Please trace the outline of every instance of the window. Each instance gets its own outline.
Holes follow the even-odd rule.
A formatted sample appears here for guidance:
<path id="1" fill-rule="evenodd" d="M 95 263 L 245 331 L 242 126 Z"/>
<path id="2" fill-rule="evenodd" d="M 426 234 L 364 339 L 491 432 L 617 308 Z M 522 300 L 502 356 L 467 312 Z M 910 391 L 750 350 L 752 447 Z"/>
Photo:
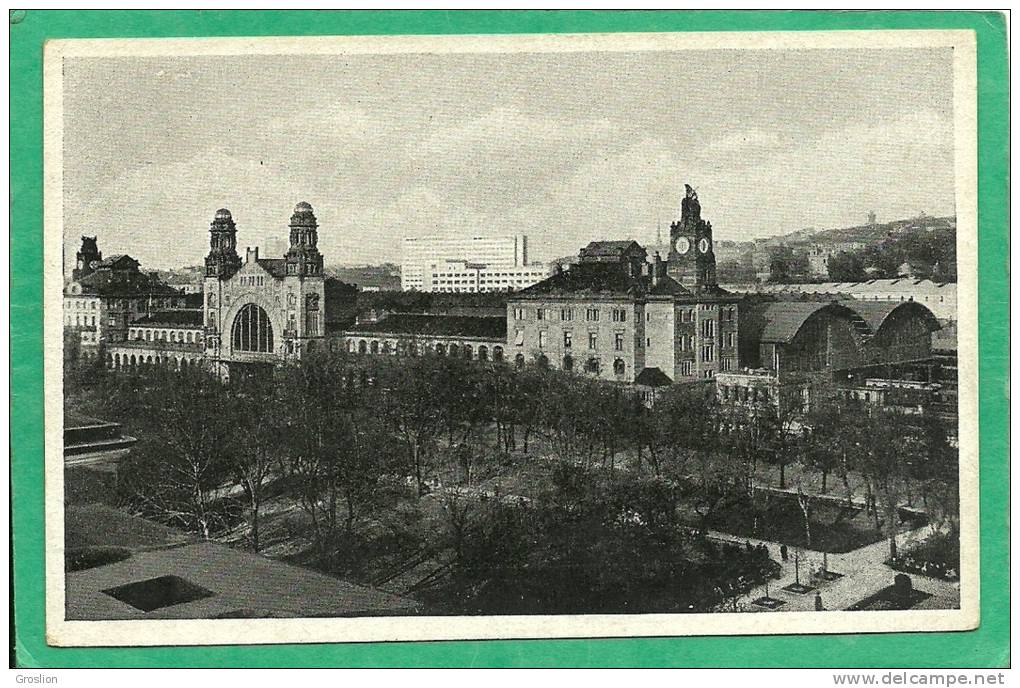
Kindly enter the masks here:
<path id="1" fill-rule="evenodd" d="M 590 308 L 586 310 L 586 320 L 592 322 L 597 322 L 599 319 L 599 312 L 597 308 Z"/>
<path id="2" fill-rule="evenodd" d="M 525 364 L 525 359 L 524 355 L 519 353 L 515 357 L 515 365 L 517 369 L 522 369 Z"/>
<path id="3" fill-rule="evenodd" d="M 546 347 L 547 332 L 544 330 L 540 330 L 538 333 L 538 347 L 541 349 Z"/>
<path id="4" fill-rule="evenodd" d="M 515 320 L 520 320 L 524 319 L 524 309 L 521 307 L 515 307 L 513 310 L 513 316 Z"/>
<path id="5" fill-rule="evenodd" d="M 732 348 L 734 345 L 734 333 L 726 333 L 724 336 L 724 345 L 729 348 Z"/>
<path id="6" fill-rule="evenodd" d="M 564 348 L 572 348 L 572 332 L 568 331 L 563 331 L 563 344 Z"/>
<path id="7" fill-rule="evenodd" d="M 573 308 L 561 308 L 561 320 L 566 321 L 573 321 Z"/>
<path id="8" fill-rule="evenodd" d="M 493 349 L 493 361 L 498 362 L 503 362 L 504 352 L 502 346 L 495 346 Z"/>
<path id="9" fill-rule="evenodd" d="M 563 357 L 563 361 L 562 366 L 565 371 L 573 371 L 573 359 L 571 355 L 568 354 Z"/>
<path id="10" fill-rule="evenodd" d="M 729 357 L 725 357 L 727 358 L 722 358 L 720 362 L 722 371 L 729 371 L 733 369 L 733 359 Z"/>
<path id="11" fill-rule="evenodd" d="M 598 333 L 589 333 L 588 338 L 588 349 L 594 350 L 598 348 Z"/>
<path id="12" fill-rule="evenodd" d="M 546 309 L 541 308 L 537 308 L 539 309 L 536 309 L 536 316 L 537 320 L 543 320 Z"/>
<path id="13" fill-rule="evenodd" d="M 612 309 L 612 316 L 613 322 L 626 322 L 626 309 Z"/>
<path id="14" fill-rule="evenodd" d="M 484 345 L 479 345 L 477 352 L 477 356 L 479 361 L 488 361 L 488 348 Z"/>
<path id="15" fill-rule="evenodd" d="M 652 342 L 650 337 L 649 337 L 645 339 L 646 347 L 646 348 L 650 348 Z"/>
<path id="16" fill-rule="evenodd" d="M 714 360 L 714 345 L 706 345 L 702 347 L 702 361 L 706 362 L 710 362 Z"/>
<path id="17" fill-rule="evenodd" d="M 613 366 L 614 374 L 617 376 L 624 376 L 626 367 L 624 360 L 619 358 L 615 358 Z"/>
<path id="18" fill-rule="evenodd" d="M 600 370 L 600 365 L 598 359 L 590 358 L 586 363 L 585 367 L 587 372 L 593 374 L 598 374 Z"/>
<path id="19" fill-rule="evenodd" d="M 624 333 L 620 332 L 616 332 L 614 339 L 614 346 L 615 350 L 620 351 L 624 350 Z"/>
<path id="20" fill-rule="evenodd" d="M 515 332 L 514 344 L 521 347 L 524 343 L 524 330 L 518 328 Z"/>
<path id="21" fill-rule="evenodd" d="M 274 348 L 274 339 L 272 325 L 265 310 L 254 304 L 248 304 L 243 307 L 234 320 L 231 338 L 234 349 L 242 351 L 263 352 L 272 352 Z"/>
<path id="22" fill-rule="evenodd" d="M 681 362 L 681 374 L 685 376 L 690 376 L 692 373 L 692 361 L 686 360 Z"/>
<path id="23" fill-rule="evenodd" d="M 715 320 L 710 319 L 703 321 L 702 325 L 703 337 L 710 339 L 714 337 L 715 327 Z"/>

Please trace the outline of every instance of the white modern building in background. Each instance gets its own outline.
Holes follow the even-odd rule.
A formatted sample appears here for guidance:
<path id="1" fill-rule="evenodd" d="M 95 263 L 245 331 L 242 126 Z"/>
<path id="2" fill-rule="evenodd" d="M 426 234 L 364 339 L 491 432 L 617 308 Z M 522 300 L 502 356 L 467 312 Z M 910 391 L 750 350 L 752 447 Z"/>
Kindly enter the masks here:
<path id="1" fill-rule="evenodd" d="M 527 235 L 519 234 L 510 236 L 449 238 L 439 237 L 405 238 L 403 244 L 403 255 L 401 267 L 401 284 L 404 291 L 447 292 L 465 293 L 516 290 L 531 286 L 548 276 L 548 268 L 540 263 L 528 263 Z"/>

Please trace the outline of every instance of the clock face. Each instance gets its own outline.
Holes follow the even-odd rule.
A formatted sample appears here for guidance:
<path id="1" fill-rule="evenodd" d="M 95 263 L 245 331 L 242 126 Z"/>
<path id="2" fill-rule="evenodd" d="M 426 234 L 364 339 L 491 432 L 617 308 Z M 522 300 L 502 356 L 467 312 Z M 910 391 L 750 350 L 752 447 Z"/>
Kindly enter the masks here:
<path id="1" fill-rule="evenodd" d="M 675 240 L 674 246 L 677 253 L 682 254 L 686 254 L 689 250 L 691 245 L 690 241 L 687 237 L 681 236 Z"/>
<path id="2" fill-rule="evenodd" d="M 94 260 L 89 263 L 90 267 L 95 268 L 98 266 L 99 262 L 100 261 Z"/>
<path id="3" fill-rule="evenodd" d="M 709 249 L 709 243 L 707 238 L 702 238 L 699 242 L 698 247 L 701 253 L 707 253 Z"/>

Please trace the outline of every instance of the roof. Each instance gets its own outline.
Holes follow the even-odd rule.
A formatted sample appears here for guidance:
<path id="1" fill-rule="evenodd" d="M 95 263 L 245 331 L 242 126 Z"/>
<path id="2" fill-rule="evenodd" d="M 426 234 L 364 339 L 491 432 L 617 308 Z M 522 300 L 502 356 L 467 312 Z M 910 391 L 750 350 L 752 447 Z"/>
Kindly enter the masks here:
<path id="1" fill-rule="evenodd" d="M 672 380 L 660 369 L 656 367 L 651 367 L 643 369 L 635 379 L 635 384 L 652 387 L 657 387 L 672 385 Z"/>
<path id="2" fill-rule="evenodd" d="M 811 293 L 832 293 L 863 294 L 893 292 L 907 294 L 930 293 L 945 293 L 956 289 L 956 282 L 934 282 L 929 279 L 922 279 L 906 277 L 885 279 L 874 279 L 858 282 L 829 282 L 798 284 L 769 284 L 755 285 L 753 290 L 767 293 L 786 292 Z"/>
<path id="3" fill-rule="evenodd" d="M 635 247 L 642 253 L 646 252 L 635 240 L 614 240 L 612 241 L 593 241 L 580 251 L 582 256 L 615 256 L 620 255 Z"/>
<path id="4" fill-rule="evenodd" d="M 128 548 L 129 556 L 118 561 L 66 573 L 65 581 L 66 616 L 70 619 L 168 619 L 246 617 L 320 617 L 406 615 L 416 613 L 420 607 L 414 600 L 364 586 L 214 542 L 194 542 L 195 538 L 109 508 L 90 505 L 74 523 L 73 533 L 65 529 L 65 538 L 73 537 L 86 546 Z M 197 590 L 200 594 L 146 612 L 110 594 L 118 587 L 177 576 L 176 587 Z M 84 540 L 74 534 L 80 531 L 88 532 Z M 104 527 L 94 528 L 97 519 Z"/>
<path id="5" fill-rule="evenodd" d="M 826 300 L 789 300 L 767 301 L 757 304 L 747 300 L 743 312 L 748 315 L 748 319 L 741 319 L 742 337 L 770 343 L 790 343 L 808 320 L 819 312 L 827 311 L 833 315 L 841 315 L 851 320 L 860 336 L 869 337 L 877 334 L 890 316 L 897 312 L 918 314 L 925 320 L 931 331 L 939 330 L 940 325 L 933 313 L 924 305 L 914 301 L 896 302 L 867 302 L 854 299 Z M 759 328 L 761 335 L 756 337 L 752 333 Z M 751 317 L 750 313 L 758 313 L 758 317 Z"/>
<path id="6" fill-rule="evenodd" d="M 203 314 L 201 310 L 193 310 L 177 309 L 166 311 L 156 312 L 148 316 L 137 319 L 129 323 L 129 326 L 158 326 L 162 325 L 176 327 L 189 327 L 200 328 L 203 324 Z"/>
<path id="7" fill-rule="evenodd" d="M 286 263 L 285 259 L 279 259 L 259 258 L 257 261 L 258 264 L 275 278 L 283 278 L 286 274 Z"/>
<path id="8" fill-rule="evenodd" d="M 807 301 L 780 301 L 767 304 L 764 310 L 764 327 L 759 341 L 774 343 L 788 343 L 792 341 L 806 321 L 817 313 L 827 310 L 833 310 L 837 312 L 852 313 L 846 306 L 833 302 Z"/>
<path id="9" fill-rule="evenodd" d="M 897 302 L 893 301 L 853 301 L 846 304 L 865 319 L 873 334 L 877 332 L 894 312 L 904 312 L 911 310 L 918 312 L 926 322 L 930 331 L 938 330 L 941 326 L 932 312 L 926 307 L 919 303 L 912 301 Z"/>
<path id="10" fill-rule="evenodd" d="M 555 274 L 536 284 L 514 293 L 513 298 L 535 296 L 574 294 L 590 296 L 623 296 L 666 295 L 691 295 L 691 291 L 670 277 L 666 276 L 660 279 L 656 285 L 652 285 L 651 277 L 647 275 L 633 276 L 626 265 L 618 264 L 594 263 L 577 263 L 569 269 Z"/>
<path id="11" fill-rule="evenodd" d="M 129 267 L 139 265 L 138 261 L 126 254 L 115 254 L 104 259 L 98 262 L 95 268 L 111 268 L 119 263 L 127 265 Z"/>
<path id="12" fill-rule="evenodd" d="M 458 337 L 506 340 L 506 317 L 481 317 L 408 313 L 392 314 L 377 322 L 355 325 L 347 333 L 381 334 L 430 336 L 435 337 Z"/>
<path id="13" fill-rule="evenodd" d="M 127 275 L 117 274 L 109 270 L 101 270 L 92 273 L 78 280 L 82 294 L 110 297 L 169 296 L 179 296 L 182 292 L 167 285 L 154 276 L 140 271 L 132 272 Z"/>

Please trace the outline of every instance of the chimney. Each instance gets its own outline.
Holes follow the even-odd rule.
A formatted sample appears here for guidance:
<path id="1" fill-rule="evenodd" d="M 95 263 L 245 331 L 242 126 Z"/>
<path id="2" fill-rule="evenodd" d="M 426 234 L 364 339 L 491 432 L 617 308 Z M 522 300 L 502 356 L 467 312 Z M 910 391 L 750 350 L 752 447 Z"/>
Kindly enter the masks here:
<path id="1" fill-rule="evenodd" d="M 246 247 L 246 263 L 250 263 L 259 259 L 259 250 L 257 246 L 253 248 L 251 247 Z"/>
<path id="2" fill-rule="evenodd" d="M 652 286 L 657 286 L 662 274 L 663 270 L 662 271 L 663 263 L 661 257 L 658 251 L 656 251 L 653 258 L 653 262 L 651 270 L 651 280 Z"/>

